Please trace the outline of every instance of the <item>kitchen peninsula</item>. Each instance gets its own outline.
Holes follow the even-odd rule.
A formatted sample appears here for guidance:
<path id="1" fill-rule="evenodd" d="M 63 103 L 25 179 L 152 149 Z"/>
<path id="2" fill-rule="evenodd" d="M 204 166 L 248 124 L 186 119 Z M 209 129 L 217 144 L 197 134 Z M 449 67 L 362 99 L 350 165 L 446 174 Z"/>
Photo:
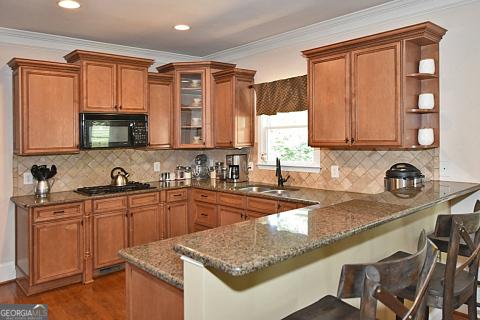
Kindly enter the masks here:
<path id="1" fill-rule="evenodd" d="M 122 250 L 120 254 L 127 262 L 127 307 L 129 319 L 149 319 L 155 315 L 158 319 L 279 319 L 327 294 L 335 294 L 341 267 L 345 263 L 374 261 L 398 250 L 414 251 L 416 247 L 417 236 L 423 228 L 431 233 L 437 214 L 449 212 L 450 202 L 480 190 L 480 184 L 437 181 L 431 181 L 421 188 L 369 195 L 336 192 L 336 201 L 320 201 L 318 204 L 218 228 Z M 318 196 L 328 191 L 318 190 Z"/>

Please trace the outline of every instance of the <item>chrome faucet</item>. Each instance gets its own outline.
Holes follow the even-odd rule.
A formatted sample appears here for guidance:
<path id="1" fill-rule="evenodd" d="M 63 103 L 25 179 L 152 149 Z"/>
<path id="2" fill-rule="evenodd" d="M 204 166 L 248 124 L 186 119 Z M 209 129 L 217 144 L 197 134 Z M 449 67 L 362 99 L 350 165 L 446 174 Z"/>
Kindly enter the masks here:
<path id="1" fill-rule="evenodd" d="M 278 187 L 284 187 L 284 183 L 287 182 L 290 177 L 288 174 L 287 178 L 285 178 L 282 177 L 281 166 L 280 160 L 277 156 L 276 161 L 276 174 L 275 174 L 277 178 L 278 183 Z"/>

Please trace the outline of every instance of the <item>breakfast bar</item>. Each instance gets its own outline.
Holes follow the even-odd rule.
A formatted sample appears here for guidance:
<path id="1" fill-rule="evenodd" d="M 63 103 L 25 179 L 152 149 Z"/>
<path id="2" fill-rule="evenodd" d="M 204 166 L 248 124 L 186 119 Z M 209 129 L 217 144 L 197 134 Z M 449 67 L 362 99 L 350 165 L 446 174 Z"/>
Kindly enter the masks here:
<path id="1" fill-rule="evenodd" d="M 362 195 L 357 198 L 331 203 L 323 203 L 179 237 L 122 250 L 120 254 L 127 262 L 127 308 L 130 319 L 146 319 L 156 315 L 163 319 L 279 319 L 317 300 L 326 294 L 335 295 L 342 264 L 375 261 L 399 250 L 413 252 L 416 248 L 418 236 L 422 229 L 432 232 L 437 214 L 449 214 L 451 201 L 480 190 L 480 184 L 433 181 L 427 182 L 423 188 L 407 189 L 370 195 Z M 381 314 L 388 311 L 380 310 L 379 317 L 384 318 Z"/>

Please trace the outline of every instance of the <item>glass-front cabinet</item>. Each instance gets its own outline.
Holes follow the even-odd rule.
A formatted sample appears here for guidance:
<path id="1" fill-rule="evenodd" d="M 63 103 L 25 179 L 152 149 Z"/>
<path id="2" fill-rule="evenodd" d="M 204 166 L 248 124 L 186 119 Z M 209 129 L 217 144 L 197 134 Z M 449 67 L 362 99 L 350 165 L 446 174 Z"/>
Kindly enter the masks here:
<path id="1" fill-rule="evenodd" d="M 178 133 L 179 135 L 178 143 L 180 146 L 191 147 L 201 147 L 205 146 L 205 130 L 204 126 L 205 120 L 205 71 L 199 71 L 197 72 L 179 72 L 179 101 L 180 105 L 177 119 L 180 123 L 176 124 L 180 129 Z"/>
<path id="2" fill-rule="evenodd" d="M 213 125 L 214 121 L 213 116 L 214 104 L 213 92 L 215 85 L 213 73 L 224 70 L 233 70 L 236 66 L 233 64 L 210 61 L 202 61 L 200 62 L 183 62 L 171 63 L 158 67 L 157 70 L 160 74 L 168 74 L 173 76 L 174 80 L 174 108 L 173 131 L 173 138 L 174 144 L 173 148 L 178 149 L 191 149 L 214 148 L 214 144 Z"/>

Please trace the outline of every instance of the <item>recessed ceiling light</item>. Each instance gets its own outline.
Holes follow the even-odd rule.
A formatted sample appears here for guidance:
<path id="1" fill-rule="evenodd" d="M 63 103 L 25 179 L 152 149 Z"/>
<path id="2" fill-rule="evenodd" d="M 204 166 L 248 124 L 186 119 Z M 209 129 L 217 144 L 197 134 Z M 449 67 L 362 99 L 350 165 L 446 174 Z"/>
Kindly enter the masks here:
<path id="1" fill-rule="evenodd" d="M 181 31 L 185 31 L 190 29 L 190 26 L 188 25 L 182 24 L 178 24 L 180 25 L 176 25 L 175 24 L 174 29 Z"/>
<path id="2" fill-rule="evenodd" d="M 63 8 L 70 9 L 76 9 L 80 7 L 80 3 L 76 1 L 72 0 L 62 0 L 58 2 L 58 5 Z"/>

